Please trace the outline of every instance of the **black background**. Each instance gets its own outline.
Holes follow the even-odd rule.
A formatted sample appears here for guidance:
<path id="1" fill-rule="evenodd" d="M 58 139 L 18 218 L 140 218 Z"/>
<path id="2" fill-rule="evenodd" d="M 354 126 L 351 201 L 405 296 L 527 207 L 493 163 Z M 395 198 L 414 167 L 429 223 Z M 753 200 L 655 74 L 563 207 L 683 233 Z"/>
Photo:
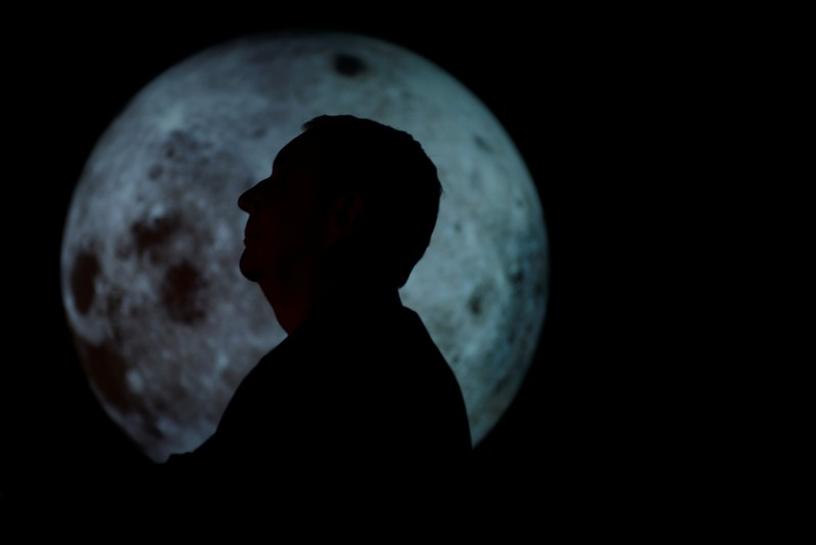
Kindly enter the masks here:
<path id="1" fill-rule="evenodd" d="M 267 6 L 239 13 L 150 14 L 49 14 L 49 22 L 23 25 L 10 64 L 12 93 L 8 116 L 14 174 L 7 182 L 5 228 L 9 258 L 5 260 L 10 343 L 16 347 L 4 368 L 5 430 L 1 487 L 7 501 L 37 490 L 47 491 L 103 473 L 112 479 L 143 461 L 137 450 L 108 418 L 91 392 L 73 349 L 62 309 L 59 278 L 59 255 L 63 223 L 73 188 L 97 139 L 134 94 L 165 69 L 205 47 L 248 33 L 298 27 L 362 32 L 407 47 L 442 66 L 475 92 L 505 126 L 528 164 L 542 201 L 550 246 L 551 266 L 546 320 L 533 365 L 516 400 L 476 453 L 475 479 L 510 484 L 533 492 L 571 496 L 607 480 L 624 481 L 654 462 L 669 446 L 656 438 L 668 424 L 659 397 L 669 391 L 665 369 L 676 355 L 651 352 L 655 342 L 649 327 L 627 325 L 636 302 L 628 290 L 634 284 L 648 284 L 654 262 L 635 264 L 626 243 L 636 222 L 621 202 L 649 203 L 650 215 L 662 213 L 649 174 L 666 151 L 656 125 L 683 115 L 683 79 L 665 67 L 683 68 L 675 56 L 688 37 L 662 15 L 645 28 L 622 12 L 544 10 L 505 14 L 483 12 L 459 17 L 399 6 L 383 9 L 383 13 L 280 13 Z"/>

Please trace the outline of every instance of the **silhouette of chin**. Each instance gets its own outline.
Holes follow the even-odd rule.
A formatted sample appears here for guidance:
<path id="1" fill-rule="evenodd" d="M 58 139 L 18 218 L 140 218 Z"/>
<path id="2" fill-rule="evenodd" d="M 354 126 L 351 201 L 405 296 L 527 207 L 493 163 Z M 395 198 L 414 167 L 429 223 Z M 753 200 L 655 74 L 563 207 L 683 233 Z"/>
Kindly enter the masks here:
<path id="1" fill-rule="evenodd" d="M 250 281 L 254 282 L 258 282 L 261 276 L 259 271 L 249 263 L 249 259 L 246 255 L 246 250 L 242 255 L 239 262 L 239 269 L 243 277 Z"/>

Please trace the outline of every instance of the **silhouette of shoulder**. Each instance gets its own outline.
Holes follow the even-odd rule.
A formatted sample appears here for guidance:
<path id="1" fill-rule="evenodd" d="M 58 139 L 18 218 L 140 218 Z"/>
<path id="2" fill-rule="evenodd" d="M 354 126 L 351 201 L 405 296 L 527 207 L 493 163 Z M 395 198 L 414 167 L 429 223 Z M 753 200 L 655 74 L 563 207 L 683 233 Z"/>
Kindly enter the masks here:
<path id="1" fill-rule="evenodd" d="M 266 355 L 243 380 L 223 416 L 215 435 L 193 455 L 206 465 L 239 467 L 278 471 L 282 468 L 318 468 L 328 474 L 347 471 L 382 472 L 426 471 L 429 467 L 443 470 L 463 462 L 471 450 L 471 441 L 463 398 L 455 376 L 416 313 L 398 303 L 366 304 L 312 318 Z"/>

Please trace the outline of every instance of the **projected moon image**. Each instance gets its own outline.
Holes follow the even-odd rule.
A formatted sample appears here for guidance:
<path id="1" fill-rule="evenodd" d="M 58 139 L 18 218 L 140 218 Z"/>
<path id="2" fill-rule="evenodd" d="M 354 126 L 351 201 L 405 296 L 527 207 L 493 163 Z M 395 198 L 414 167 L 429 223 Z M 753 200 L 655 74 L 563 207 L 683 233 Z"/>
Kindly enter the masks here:
<path id="1" fill-rule="evenodd" d="M 438 66 L 398 46 L 372 38 L 349 34 L 300 32 L 253 36 L 210 48 L 175 65 L 148 84 L 129 103 L 102 136 L 87 161 L 68 210 L 61 251 L 62 294 L 67 319 L 81 361 L 96 396 L 113 420 L 155 461 L 196 448 L 211 435 L 241 379 L 286 336 L 258 286 L 242 277 L 238 268 L 246 216 L 237 206 L 238 195 L 271 173 L 272 161 L 280 149 L 300 132 L 303 123 L 320 114 L 348 114 L 373 119 L 412 134 L 436 164 L 443 189 L 438 222 L 428 249 L 400 293 L 404 304 L 417 311 L 460 382 L 475 444 L 485 437 L 515 397 L 531 362 L 544 319 L 547 290 L 548 253 L 545 225 L 538 193 L 522 158 L 500 123 L 474 94 Z"/>

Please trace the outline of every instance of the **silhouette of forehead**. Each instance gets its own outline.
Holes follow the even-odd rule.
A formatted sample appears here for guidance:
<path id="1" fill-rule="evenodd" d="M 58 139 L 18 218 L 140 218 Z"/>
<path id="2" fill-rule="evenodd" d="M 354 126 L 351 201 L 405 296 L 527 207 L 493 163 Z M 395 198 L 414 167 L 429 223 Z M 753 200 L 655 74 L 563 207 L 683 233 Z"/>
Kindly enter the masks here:
<path id="1" fill-rule="evenodd" d="M 273 165 L 273 169 L 291 170 L 292 169 L 308 169 L 316 166 L 319 159 L 319 155 L 313 142 L 310 142 L 305 133 L 295 138 L 283 147 L 274 160 Z"/>
<path id="2" fill-rule="evenodd" d="M 321 203 L 331 200 L 335 195 L 331 185 L 325 178 L 325 167 L 324 163 L 327 159 L 323 147 L 323 142 L 307 131 L 301 134 L 284 146 L 275 158 L 273 165 L 274 177 L 280 179 L 286 183 L 293 183 L 294 179 L 298 180 L 298 184 L 306 183 L 315 192 Z"/>

